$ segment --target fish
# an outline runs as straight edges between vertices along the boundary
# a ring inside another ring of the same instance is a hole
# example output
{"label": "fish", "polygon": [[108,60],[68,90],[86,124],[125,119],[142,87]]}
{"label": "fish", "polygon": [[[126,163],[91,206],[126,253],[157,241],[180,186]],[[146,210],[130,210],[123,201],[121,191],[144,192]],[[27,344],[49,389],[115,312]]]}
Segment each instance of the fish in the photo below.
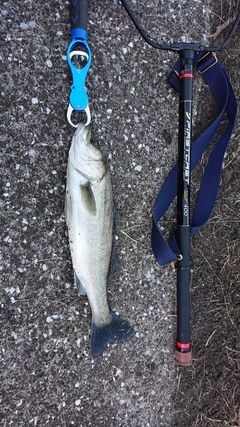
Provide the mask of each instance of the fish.
{"label": "fish", "polygon": [[115,274],[114,268],[119,265],[116,253],[113,246],[114,215],[112,187],[110,173],[101,151],[96,145],[91,143],[91,128],[80,122],[73,136],[68,157],[65,205],[65,216],[68,232],[70,249],[74,274],[74,280],[79,295],[87,295],[91,307],[92,319],[90,345],[91,353],[94,358],[101,356],[108,344],[116,342],[124,342],[130,340],[136,333],[127,321],[118,316],[109,306],[107,295],[107,279]]}

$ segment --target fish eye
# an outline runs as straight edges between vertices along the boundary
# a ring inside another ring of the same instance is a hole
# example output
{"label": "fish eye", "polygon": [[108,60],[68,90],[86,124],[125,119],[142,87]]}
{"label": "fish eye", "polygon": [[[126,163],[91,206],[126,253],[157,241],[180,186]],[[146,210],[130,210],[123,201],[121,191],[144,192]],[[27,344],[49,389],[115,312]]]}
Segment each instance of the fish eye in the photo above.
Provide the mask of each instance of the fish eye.
{"label": "fish eye", "polygon": [[99,143],[94,139],[90,139],[92,140],[90,141],[93,146],[94,147],[98,148],[99,147]]}

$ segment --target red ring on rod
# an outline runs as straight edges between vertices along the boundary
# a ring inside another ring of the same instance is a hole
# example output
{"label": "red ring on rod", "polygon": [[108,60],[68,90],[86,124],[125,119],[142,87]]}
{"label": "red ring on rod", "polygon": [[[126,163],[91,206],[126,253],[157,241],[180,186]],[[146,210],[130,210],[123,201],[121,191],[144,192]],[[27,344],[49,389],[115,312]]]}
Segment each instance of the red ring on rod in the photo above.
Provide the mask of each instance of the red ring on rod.
{"label": "red ring on rod", "polygon": [[191,343],[184,343],[186,344],[182,343],[176,342],[176,346],[181,349],[189,349],[191,347]]}
{"label": "red ring on rod", "polygon": [[189,77],[187,78],[194,78],[194,74],[188,71],[183,74],[180,74],[179,77],[179,79],[185,78]]}

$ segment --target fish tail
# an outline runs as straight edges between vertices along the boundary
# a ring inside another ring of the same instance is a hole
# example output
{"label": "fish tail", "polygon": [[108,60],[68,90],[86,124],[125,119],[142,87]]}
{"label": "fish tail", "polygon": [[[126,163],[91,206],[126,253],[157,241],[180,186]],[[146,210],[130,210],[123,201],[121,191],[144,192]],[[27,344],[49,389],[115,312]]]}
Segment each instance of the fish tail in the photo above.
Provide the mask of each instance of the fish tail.
{"label": "fish tail", "polygon": [[91,352],[93,357],[97,357],[101,356],[103,352],[109,343],[114,343],[115,341],[120,342],[124,342],[130,340],[135,334],[134,330],[127,321],[122,319],[113,312],[112,313],[112,319],[110,323],[106,325],[98,326],[92,320],[91,341]]}

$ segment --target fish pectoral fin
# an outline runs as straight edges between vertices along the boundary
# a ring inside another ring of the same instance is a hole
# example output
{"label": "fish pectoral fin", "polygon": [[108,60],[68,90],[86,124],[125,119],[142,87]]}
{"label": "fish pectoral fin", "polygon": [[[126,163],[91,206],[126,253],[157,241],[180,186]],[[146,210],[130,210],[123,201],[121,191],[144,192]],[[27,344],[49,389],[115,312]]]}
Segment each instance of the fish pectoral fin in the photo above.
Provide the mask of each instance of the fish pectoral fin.
{"label": "fish pectoral fin", "polygon": [[110,261],[109,265],[109,269],[107,279],[108,284],[112,279],[121,269],[121,263],[116,250],[115,246],[113,246],[112,249]]}
{"label": "fish pectoral fin", "polygon": [[85,295],[87,294],[85,289],[80,280],[74,271],[74,280],[77,288],[78,294],[78,296]]}
{"label": "fish pectoral fin", "polygon": [[89,181],[86,185],[82,186],[80,186],[80,190],[81,198],[83,204],[85,208],[89,213],[90,214],[95,216],[96,214],[96,203],[95,198],[90,184]]}
{"label": "fish pectoral fin", "polygon": [[120,342],[125,342],[131,339],[135,334],[134,330],[127,321],[122,319],[113,312],[112,313],[112,318],[110,323],[106,325],[99,326],[95,323],[93,318],[92,324],[91,337],[91,351],[93,358],[101,356],[103,352],[109,343]]}

